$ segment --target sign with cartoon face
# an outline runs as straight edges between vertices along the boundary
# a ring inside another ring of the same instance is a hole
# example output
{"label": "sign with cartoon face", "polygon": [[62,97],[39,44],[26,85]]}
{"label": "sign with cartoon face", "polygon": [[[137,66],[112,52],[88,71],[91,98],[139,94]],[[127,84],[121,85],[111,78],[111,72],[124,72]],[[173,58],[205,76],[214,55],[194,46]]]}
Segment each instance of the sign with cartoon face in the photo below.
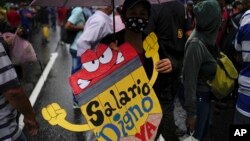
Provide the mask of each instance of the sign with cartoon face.
{"label": "sign with cartoon face", "polygon": [[[113,50],[106,45],[100,44],[96,50],[97,51],[87,50],[81,57],[82,69],[72,75],[69,79],[70,84],[75,95],[79,103],[81,111],[88,123],[84,125],[75,125],[70,123],[65,120],[66,112],[56,103],[51,104],[42,110],[43,117],[52,125],[59,125],[66,129],[77,132],[91,130],[94,132],[98,140],[136,140],[141,141],[150,140],[154,140],[162,115],[161,107],[155,93],[142,65],[140,58],[134,48],[129,43],[125,43],[119,46],[119,50]],[[158,46],[151,36],[150,40],[154,41],[153,46],[155,47],[150,49],[151,43],[144,43],[144,49],[146,49],[146,54],[152,57],[156,53],[151,53],[158,50]],[[50,115],[56,115],[53,117]]]}

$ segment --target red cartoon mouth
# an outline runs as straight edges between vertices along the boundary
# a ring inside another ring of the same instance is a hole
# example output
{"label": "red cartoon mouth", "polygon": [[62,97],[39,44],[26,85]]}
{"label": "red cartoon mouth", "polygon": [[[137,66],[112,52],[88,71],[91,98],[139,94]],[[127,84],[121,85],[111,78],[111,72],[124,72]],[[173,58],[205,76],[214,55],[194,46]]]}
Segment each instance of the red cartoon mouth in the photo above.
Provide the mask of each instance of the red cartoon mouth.
{"label": "red cartoon mouth", "polygon": [[116,62],[116,64],[118,64],[124,61],[125,59],[122,53],[119,51],[118,54]]}
{"label": "red cartoon mouth", "polygon": [[87,87],[90,83],[91,81],[80,79],[77,81],[77,83],[81,89],[83,89]]}

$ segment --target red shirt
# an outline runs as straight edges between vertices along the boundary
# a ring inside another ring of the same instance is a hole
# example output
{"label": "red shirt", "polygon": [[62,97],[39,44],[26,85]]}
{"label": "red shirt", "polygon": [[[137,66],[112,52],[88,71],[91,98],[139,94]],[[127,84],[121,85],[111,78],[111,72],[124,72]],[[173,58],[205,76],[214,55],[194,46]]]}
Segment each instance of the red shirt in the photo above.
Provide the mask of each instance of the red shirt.
{"label": "red shirt", "polygon": [[17,27],[20,25],[21,19],[19,13],[15,10],[9,10],[8,12],[7,10],[6,16],[7,14],[7,19],[11,26],[16,28]]}
{"label": "red shirt", "polygon": [[227,8],[223,8],[221,14],[222,18],[221,16],[222,21],[221,24],[219,31],[217,35],[216,44],[220,49],[221,46],[223,37],[225,33],[227,27],[227,23],[229,19],[229,14],[226,9]]}
{"label": "red shirt", "polygon": [[67,16],[68,12],[68,8],[64,7],[59,7],[57,11],[58,13],[58,19],[61,25],[62,24],[63,24],[65,20],[65,19]]}

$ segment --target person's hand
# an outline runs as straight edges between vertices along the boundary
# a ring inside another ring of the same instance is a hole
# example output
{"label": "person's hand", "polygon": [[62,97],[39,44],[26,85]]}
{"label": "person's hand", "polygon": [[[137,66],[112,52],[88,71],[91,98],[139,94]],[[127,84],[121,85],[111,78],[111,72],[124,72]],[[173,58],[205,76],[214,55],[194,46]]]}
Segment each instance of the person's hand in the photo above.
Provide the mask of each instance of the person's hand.
{"label": "person's hand", "polygon": [[188,128],[190,132],[194,131],[195,130],[196,122],[196,118],[194,117],[187,117],[186,122],[187,130]]}
{"label": "person's hand", "polygon": [[6,43],[10,46],[14,45],[13,44],[14,36],[11,36],[7,35],[3,37]]}
{"label": "person's hand", "polygon": [[24,117],[24,120],[25,126],[27,129],[30,135],[33,136],[37,135],[38,133],[39,126],[34,116],[30,116],[32,117]]}
{"label": "person's hand", "polygon": [[164,59],[163,59],[157,62],[156,65],[156,70],[161,73],[168,73],[172,72],[173,68],[172,65],[172,61],[171,63],[170,59],[166,58]]}
{"label": "person's hand", "polygon": [[16,31],[16,34],[20,36],[24,35],[23,34],[23,28],[22,27],[18,27]]}
{"label": "person's hand", "polygon": [[118,45],[118,41],[117,40],[114,42],[110,43],[109,47],[114,50],[118,51],[119,50]]}

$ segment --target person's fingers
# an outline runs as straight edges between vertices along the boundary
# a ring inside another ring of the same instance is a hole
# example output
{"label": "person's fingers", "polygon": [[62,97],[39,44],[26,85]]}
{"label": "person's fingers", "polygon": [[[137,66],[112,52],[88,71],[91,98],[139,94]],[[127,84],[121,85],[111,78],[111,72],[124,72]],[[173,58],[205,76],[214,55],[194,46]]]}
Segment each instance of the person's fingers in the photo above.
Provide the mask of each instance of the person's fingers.
{"label": "person's fingers", "polygon": [[25,127],[28,131],[31,136],[37,135],[38,131],[38,126],[36,122],[34,121],[27,121],[26,119],[25,126]]}
{"label": "person's fingers", "polygon": [[167,72],[172,70],[171,67],[172,69],[171,65],[163,65],[165,66],[161,66],[156,68],[158,72]]}
{"label": "person's fingers", "polygon": [[14,37],[12,36],[4,36],[4,38],[5,42],[9,45],[12,45],[13,43],[13,41]]}
{"label": "person's fingers", "polygon": [[190,131],[194,131],[195,129],[196,123],[196,119],[194,118],[187,118],[186,123],[187,127],[189,130]]}
{"label": "person's fingers", "polygon": [[38,131],[39,130],[33,129],[29,131],[30,136],[34,136],[37,135]]}
{"label": "person's fingers", "polygon": [[168,73],[172,71],[172,65],[169,59],[165,59],[158,61],[156,64],[156,70],[159,72],[164,73]]}
{"label": "person's fingers", "polygon": [[110,49],[111,48],[114,50],[119,50],[118,45],[118,41],[117,40],[114,42],[110,43],[109,47],[110,45]]}

